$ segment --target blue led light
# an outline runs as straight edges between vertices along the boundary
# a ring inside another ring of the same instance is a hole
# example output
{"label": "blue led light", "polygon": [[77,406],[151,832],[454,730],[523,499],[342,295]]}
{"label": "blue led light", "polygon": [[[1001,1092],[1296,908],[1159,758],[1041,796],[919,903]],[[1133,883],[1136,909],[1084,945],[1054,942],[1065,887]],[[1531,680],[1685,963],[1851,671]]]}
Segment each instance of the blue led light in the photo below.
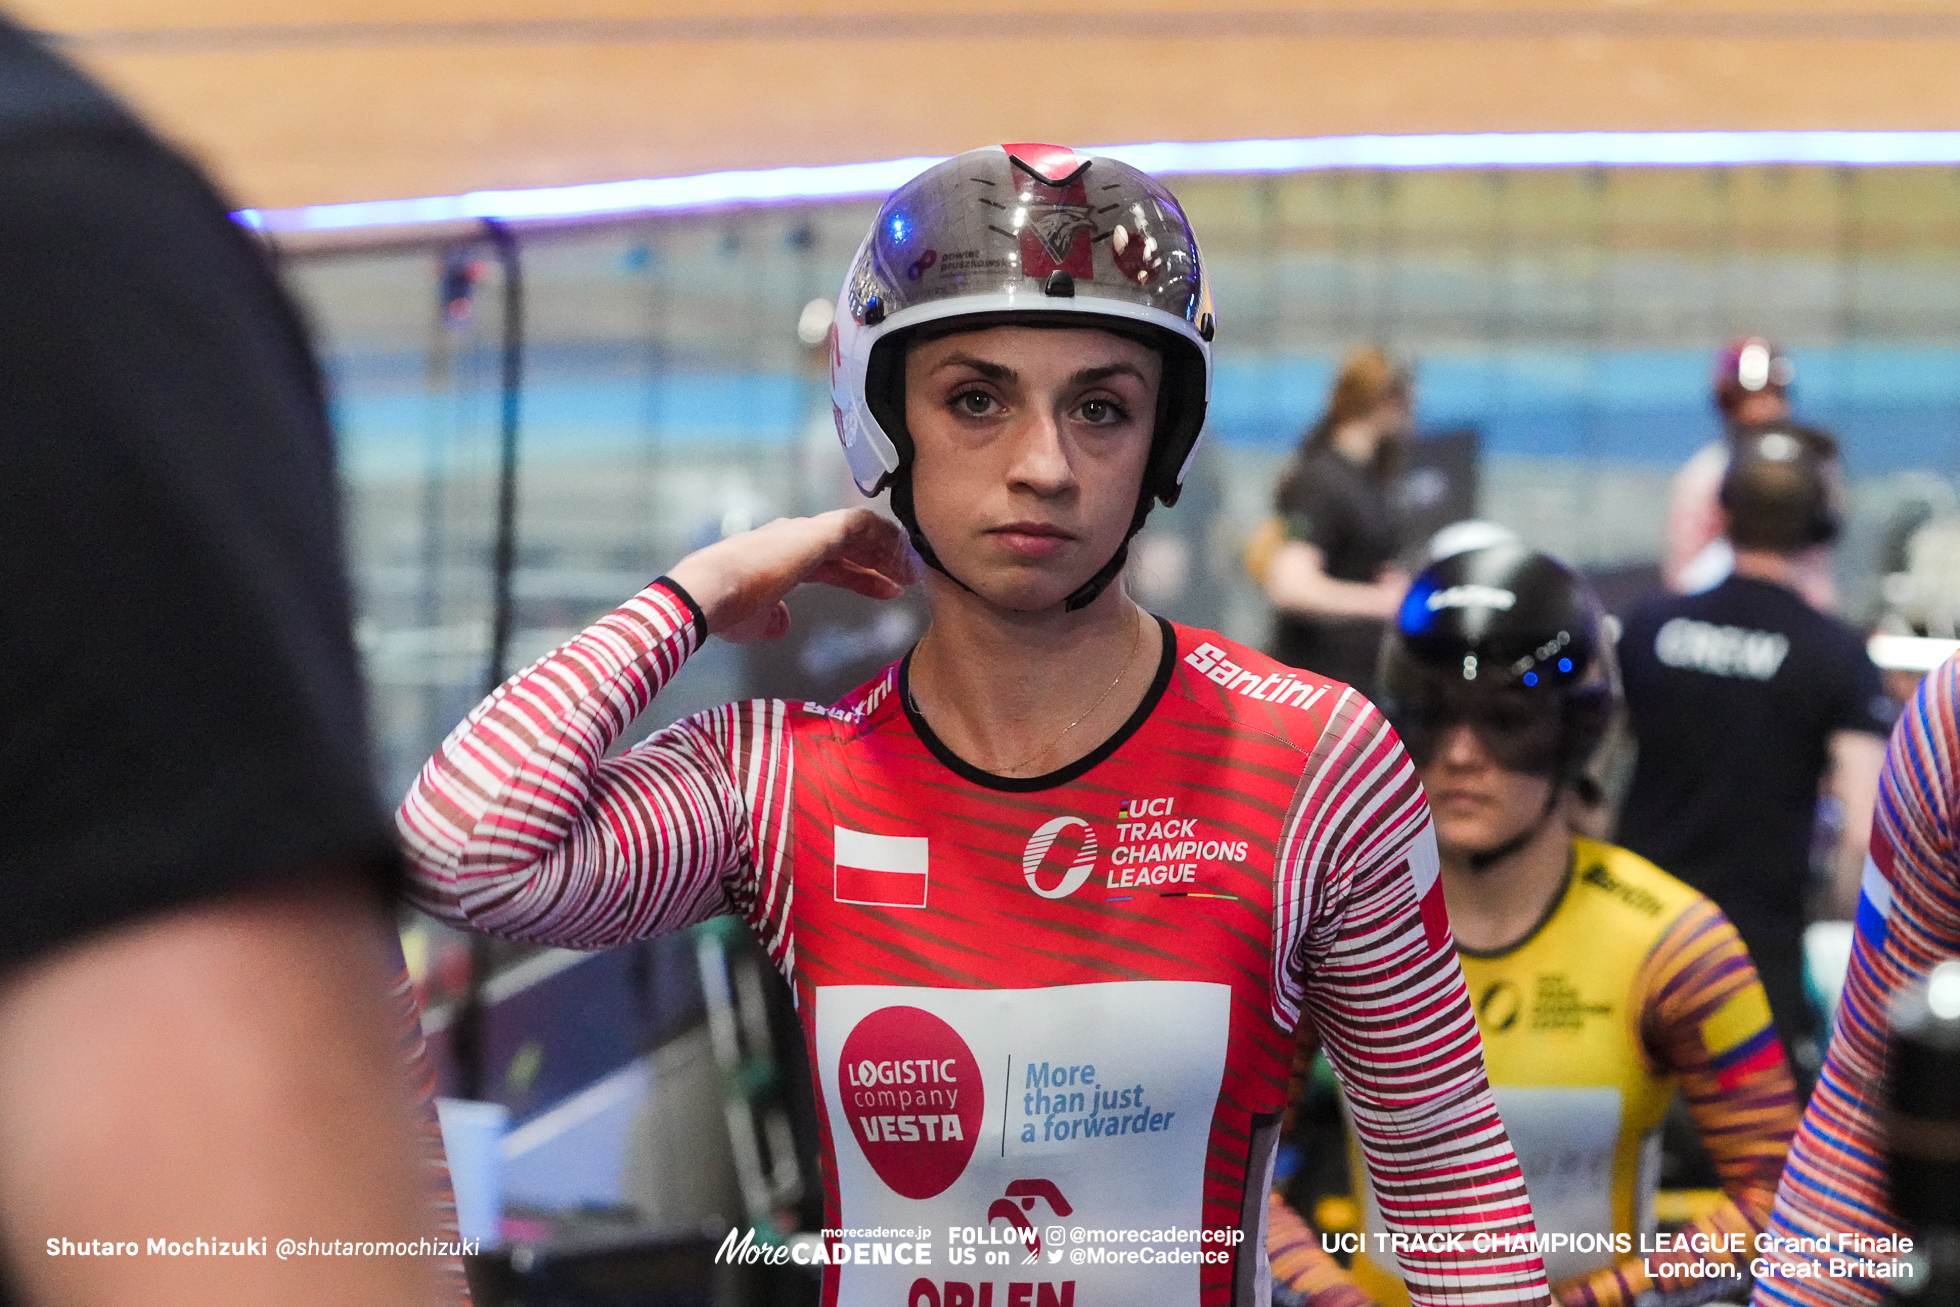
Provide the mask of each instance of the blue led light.
{"label": "blue led light", "polygon": [[1435,614],[1426,603],[1435,590],[1433,586],[1414,586],[1407,592],[1397,615],[1397,627],[1403,635],[1416,636],[1425,633],[1435,621]]}
{"label": "blue led light", "polygon": [[1523,683],[1528,687],[1534,687],[1538,682],[1538,675],[1534,672],[1527,672],[1523,678]]}
{"label": "blue led light", "polygon": [[1559,670],[1563,673],[1570,673],[1573,668],[1573,664],[1570,658],[1561,658],[1558,664]]}
{"label": "blue led light", "polygon": [[[1582,132],[1373,135],[1208,142],[1157,142],[1084,148],[1082,154],[1108,155],[1156,175],[1276,173],[1339,168],[1374,169],[1625,166],[1686,167],[1759,164],[1883,166],[1960,164],[1960,131],[1810,131]],[[233,215],[245,226],[276,232],[331,231],[477,220],[542,221],[865,197],[888,193],[941,158],[917,157],[833,165],[726,171],[677,177],[246,211]]]}

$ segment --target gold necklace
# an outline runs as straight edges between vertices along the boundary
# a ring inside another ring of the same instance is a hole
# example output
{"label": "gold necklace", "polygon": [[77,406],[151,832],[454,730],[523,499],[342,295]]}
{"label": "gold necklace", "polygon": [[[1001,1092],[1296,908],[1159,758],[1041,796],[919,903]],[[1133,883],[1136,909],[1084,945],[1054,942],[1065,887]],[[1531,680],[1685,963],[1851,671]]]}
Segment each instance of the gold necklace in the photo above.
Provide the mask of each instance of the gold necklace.
{"label": "gold necklace", "polygon": [[[1142,624],[1133,619],[1133,637],[1129,652],[1115,677],[1092,704],[1039,749],[1020,762],[995,771],[994,775],[1007,775],[1020,772],[1030,764],[1047,755],[1078,725],[1096,712],[1123,679],[1134,660],[1141,641]],[[908,683],[908,692],[914,711],[924,716],[917,703],[915,696],[910,696]]]}

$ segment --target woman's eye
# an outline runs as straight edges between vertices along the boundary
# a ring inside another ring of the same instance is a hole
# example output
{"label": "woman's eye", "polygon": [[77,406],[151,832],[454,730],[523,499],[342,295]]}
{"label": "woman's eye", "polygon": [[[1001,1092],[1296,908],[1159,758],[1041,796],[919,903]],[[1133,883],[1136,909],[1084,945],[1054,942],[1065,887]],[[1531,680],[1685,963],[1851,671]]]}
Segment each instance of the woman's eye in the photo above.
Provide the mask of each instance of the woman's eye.
{"label": "woman's eye", "polygon": [[1108,399],[1092,399],[1085,402],[1079,411],[1083,419],[1091,424],[1104,425],[1122,422],[1126,415],[1122,407]]}
{"label": "woman's eye", "polygon": [[956,395],[952,401],[953,407],[965,415],[977,417],[989,415],[994,409],[995,403],[993,396],[983,391],[967,391]]}

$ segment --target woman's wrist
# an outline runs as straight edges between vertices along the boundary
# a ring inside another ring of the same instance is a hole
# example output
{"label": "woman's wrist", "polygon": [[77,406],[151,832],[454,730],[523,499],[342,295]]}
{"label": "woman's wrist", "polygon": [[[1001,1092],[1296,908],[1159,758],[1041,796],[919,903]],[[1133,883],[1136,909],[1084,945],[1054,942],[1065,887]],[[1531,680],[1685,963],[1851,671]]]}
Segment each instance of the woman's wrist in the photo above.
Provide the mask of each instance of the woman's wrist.
{"label": "woman's wrist", "polygon": [[717,628],[713,614],[726,595],[728,587],[719,581],[713,568],[700,562],[700,550],[674,565],[660,578],[687,603],[695,617],[703,640]]}
{"label": "woman's wrist", "polygon": [[681,602],[688,609],[697,637],[695,647],[698,648],[705,643],[710,633],[705,613],[691,591],[671,574],[667,573],[657,577],[653,584],[660,585]]}

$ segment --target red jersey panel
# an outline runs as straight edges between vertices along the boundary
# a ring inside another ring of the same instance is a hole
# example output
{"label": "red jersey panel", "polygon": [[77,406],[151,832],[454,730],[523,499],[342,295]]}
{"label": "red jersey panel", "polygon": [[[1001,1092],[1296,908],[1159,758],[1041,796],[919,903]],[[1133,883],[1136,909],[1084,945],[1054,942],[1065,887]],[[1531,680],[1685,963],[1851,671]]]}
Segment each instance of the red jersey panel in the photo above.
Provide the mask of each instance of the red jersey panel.
{"label": "red jersey panel", "polygon": [[[1368,702],[1349,688],[1285,668],[1218,636],[1164,624],[1164,659],[1133,720],[1089,757],[1047,777],[1002,779],[966,766],[909,707],[900,663],[836,707],[754,700],[694,717],[609,760],[603,752],[700,638],[687,597],[659,583],[494,694],[444,745],[401,810],[425,906],[444,917],[519,938],[586,947],[639,938],[733,908],[748,919],[792,983],[815,1063],[832,1226],[923,1230],[935,1249],[929,1266],[845,1263],[828,1268],[825,1301],[853,1307],[1127,1307],[1140,1292],[1210,1307],[1268,1301],[1264,1205],[1297,1021],[1310,1015],[1346,1084],[1388,1226],[1405,1237],[1404,1267],[1417,1303],[1540,1302],[1546,1295],[1537,1259],[1474,1250],[1471,1236],[1530,1229],[1524,1189],[1485,1082],[1477,1034],[1443,916],[1429,816],[1401,746]],[[1182,1256],[1091,1261],[1073,1254],[1103,1246],[1079,1232],[1176,1231]],[[1010,1265],[971,1255],[1008,1244]]]}

